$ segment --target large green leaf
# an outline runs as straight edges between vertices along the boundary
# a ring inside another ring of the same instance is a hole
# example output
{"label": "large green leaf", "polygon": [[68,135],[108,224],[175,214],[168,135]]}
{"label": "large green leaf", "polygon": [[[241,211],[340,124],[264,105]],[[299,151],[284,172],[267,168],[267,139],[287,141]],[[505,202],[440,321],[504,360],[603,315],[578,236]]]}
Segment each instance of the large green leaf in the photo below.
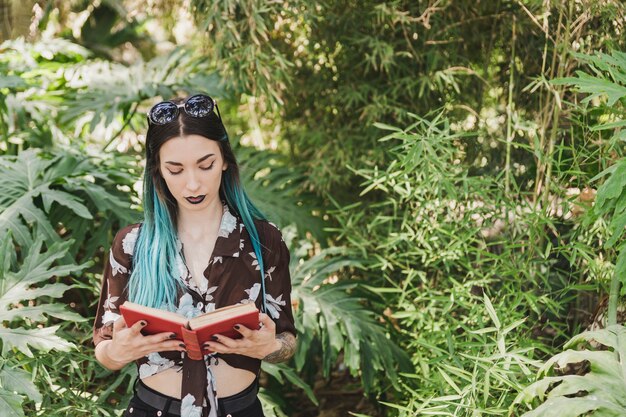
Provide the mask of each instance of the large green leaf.
{"label": "large green leaf", "polygon": [[298,350],[295,357],[297,368],[302,369],[308,359],[306,354],[316,342],[322,346],[322,372],[327,377],[341,351],[343,355],[343,362],[353,374],[360,374],[365,390],[369,391],[373,389],[376,372],[384,373],[391,383],[398,387],[397,380],[398,370],[405,371],[411,368],[406,353],[399,349],[386,335],[386,329],[376,321],[373,313],[364,307],[365,299],[350,295],[357,283],[349,280],[333,280],[333,276],[348,267],[355,268],[363,266],[358,259],[348,257],[344,248],[329,248],[310,259],[296,264],[292,272],[293,290],[293,298],[298,300],[299,307],[296,316],[299,337]]}
{"label": "large green leaf", "polygon": [[0,338],[3,342],[2,349],[2,356],[6,356],[14,348],[18,350],[29,357],[35,356],[30,348],[47,352],[53,349],[65,351],[75,347],[75,345],[54,334],[60,326],[53,326],[39,329],[9,328],[0,327]]}
{"label": "large green leaf", "polygon": [[[60,234],[69,235],[75,240],[71,251],[65,255],[65,261],[69,263],[71,259],[70,254],[78,252],[78,246],[86,243],[85,259],[91,257],[97,248],[107,241],[107,236],[102,234],[110,229],[110,222],[120,221],[127,224],[136,220],[137,212],[131,208],[129,195],[117,189],[118,185],[132,184],[134,180],[128,177],[129,164],[112,160],[104,161],[78,154],[74,151],[60,151],[53,157],[40,150],[29,149],[16,156],[0,156],[0,172],[4,178],[0,185],[0,233],[10,232],[19,246],[26,248],[33,244],[31,236],[35,230],[51,243],[60,240]],[[94,215],[106,216],[101,228],[92,228]],[[58,271],[59,276],[67,272]]]}
{"label": "large green leaf", "polygon": [[283,363],[276,363],[262,362],[262,370],[277,379],[280,384],[284,384],[285,378],[294,385],[302,389],[310,400],[316,405],[318,405],[318,401],[313,392],[312,388],[296,374],[294,370]]}
{"label": "large green leaf", "polygon": [[[601,330],[584,332],[574,337],[565,346],[574,347],[592,340],[613,350],[592,351],[588,350],[568,350],[554,356],[543,365],[539,372],[540,379],[523,390],[514,401],[513,405],[523,403],[530,404],[537,400],[543,403],[536,408],[524,414],[525,417],[577,416],[581,415],[616,416],[626,415],[626,376],[626,327],[619,325],[615,325]],[[556,367],[560,370],[581,368],[583,363],[589,363],[589,370],[582,375],[571,374],[556,376],[552,376]]]}
{"label": "large green leaf", "polygon": [[[43,238],[39,235],[26,253],[17,271],[12,270],[12,263],[8,257],[4,258],[0,270],[0,317],[4,325],[0,327],[0,340],[2,340],[2,356],[6,356],[9,351],[14,348],[32,358],[33,354],[31,347],[38,350],[47,351],[52,349],[67,350],[75,345],[55,335],[58,326],[29,329],[21,327],[5,327],[16,320],[39,321],[44,321],[45,315],[71,319],[78,318],[76,314],[68,311],[65,305],[51,303],[45,304],[40,303],[48,297],[60,298],[70,286],[60,283],[49,283],[50,279],[61,277],[74,272],[81,272],[87,265],[52,265],[66,255],[71,242],[56,242],[42,252]],[[5,235],[0,241],[0,245],[5,251],[9,248],[11,240],[10,235]],[[19,307],[20,303],[26,300],[31,300],[32,305],[25,307]],[[40,285],[43,281],[47,284]]]}
{"label": "large green leaf", "polygon": [[8,391],[26,395],[35,402],[39,402],[42,400],[41,395],[34,383],[32,382],[30,373],[20,369],[14,369],[9,367],[5,364],[0,371],[0,387]]}
{"label": "large green leaf", "polygon": [[24,417],[24,413],[21,404],[23,400],[22,397],[9,391],[0,388],[0,410],[2,410],[2,417]]}
{"label": "large green leaf", "polygon": [[594,397],[588,398],[571,398],[559,397],[550,399],[534,410],[523,414],[523,417],[577,417],[583,415],[595,415],[605,417],[622,417],[625,409],[616,408],[613,404]]}
{"label": "large green leaf", "polygon": [[[52,241],[59,240],[58,236],[46,215],[50,208],[51,202],[55,201],[67,207],[78,216],[91,217],[85,207],[73,196],[62,190],[52,189],[53,182],[63,178],[46,179],[45,175],[55,161],[43,159],[35,150],[26,150],[16,157],[0,157],[0,171],[4,179],[0,184],[0,234],[5,234],[9,232],[14,236],[18,244],[23,247],[28,247],[33,243],[29,236],[28,227],[33,224],[44,232],[46,239]],[[43,200],[45,211],[38,205],[36,200],[39,196]]]}

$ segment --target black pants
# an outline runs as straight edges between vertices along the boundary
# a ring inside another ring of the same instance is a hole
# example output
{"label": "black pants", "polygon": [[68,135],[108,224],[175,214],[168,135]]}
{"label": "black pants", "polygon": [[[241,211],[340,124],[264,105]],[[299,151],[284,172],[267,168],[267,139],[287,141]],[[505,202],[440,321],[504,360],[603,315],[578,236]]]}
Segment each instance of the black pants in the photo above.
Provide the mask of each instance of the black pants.
{"label": "black pants", "polygon": [[[139,399],[136,394],[131,399],[127,408],[122,417],[180,417],[177,415],[165,412],[146,403]],[[240,393],[229,396],[222,399],[218,398],[219,407],[218,416],[221,417],[264,417],[262,407],[259,399],[257,398],[253,404],[243,410],[229,414],[223,409],[222,400],[236,400],[238,396],[247,391],[250,387],[245,389]],[[179,401],[179,400],[162,394],[158,394],[165,398],[174,401]],[[139,379],[138,384],[143,384]]]}

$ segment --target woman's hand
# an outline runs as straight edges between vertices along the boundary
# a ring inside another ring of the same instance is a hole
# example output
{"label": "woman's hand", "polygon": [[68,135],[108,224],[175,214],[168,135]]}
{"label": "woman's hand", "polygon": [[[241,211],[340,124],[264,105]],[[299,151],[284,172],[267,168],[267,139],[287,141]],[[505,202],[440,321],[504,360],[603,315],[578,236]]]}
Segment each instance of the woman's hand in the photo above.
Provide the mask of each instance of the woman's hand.
{"label": "woman's hand", "polygon": [[233,354],[239,354],[259,359],[263,359],[268,355],[280,349],[283,345],[276,338],[276,326],[272,319],[265,313],[259,313],[259,320],[262,326],[259,330],[251,330],[242,325],[237,325],[233,328],[244,337],[240,339],[233,339],[218,334],[212,337],[216,340],[204,343],[204,347],[216,353]]}
{"label": "woman's hand", "polygon": [[114,322],[112,338],[106,352],[112,360],[117,362],[128,363],[154,352],[167,351],[185,351],[184,345],[178,340],[173,340],[176,336],[174,333],[166,332],[145,336],[141,334],[141,330],[147,323],[143,321],[136,322],[133,326],[128,327],[122,316]]}

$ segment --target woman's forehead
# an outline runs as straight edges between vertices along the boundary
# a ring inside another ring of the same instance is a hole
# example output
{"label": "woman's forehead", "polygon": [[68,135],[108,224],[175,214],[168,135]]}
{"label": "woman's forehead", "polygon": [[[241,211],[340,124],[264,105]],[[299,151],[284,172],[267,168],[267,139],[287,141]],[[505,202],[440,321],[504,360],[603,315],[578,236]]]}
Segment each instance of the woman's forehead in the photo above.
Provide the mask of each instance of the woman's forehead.
{"label": "woman's forehead", "polygon": [[174,137],[166,141],[159,150],[160,160],[164,162],[171,161],[186,164],[195,164],[201,158],[209,154],[221,156],[219,144],[215,141],[199,135],[182,136]]}

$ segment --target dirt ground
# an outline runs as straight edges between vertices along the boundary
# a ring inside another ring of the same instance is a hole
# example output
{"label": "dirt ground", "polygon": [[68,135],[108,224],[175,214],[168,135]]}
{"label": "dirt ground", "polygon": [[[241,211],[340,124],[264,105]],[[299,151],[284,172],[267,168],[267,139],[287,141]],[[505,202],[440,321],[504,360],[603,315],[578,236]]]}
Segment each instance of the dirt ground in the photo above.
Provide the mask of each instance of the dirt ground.
{"label": "dirt ground", "polygon": [[334,372],[327,382],[319,377],[312,386],[315,395],[319,402],[318,406],[314,405],[301,390],[286,392],[284,397],[290,408],[284,410],[289,417],[340,417],[351,416],[350,412],[375,417],[381,417],[385,416],[383,407],[376,403],[376,399],[370,399],[364,395],[359,379],[351,377],[347,372]]}

